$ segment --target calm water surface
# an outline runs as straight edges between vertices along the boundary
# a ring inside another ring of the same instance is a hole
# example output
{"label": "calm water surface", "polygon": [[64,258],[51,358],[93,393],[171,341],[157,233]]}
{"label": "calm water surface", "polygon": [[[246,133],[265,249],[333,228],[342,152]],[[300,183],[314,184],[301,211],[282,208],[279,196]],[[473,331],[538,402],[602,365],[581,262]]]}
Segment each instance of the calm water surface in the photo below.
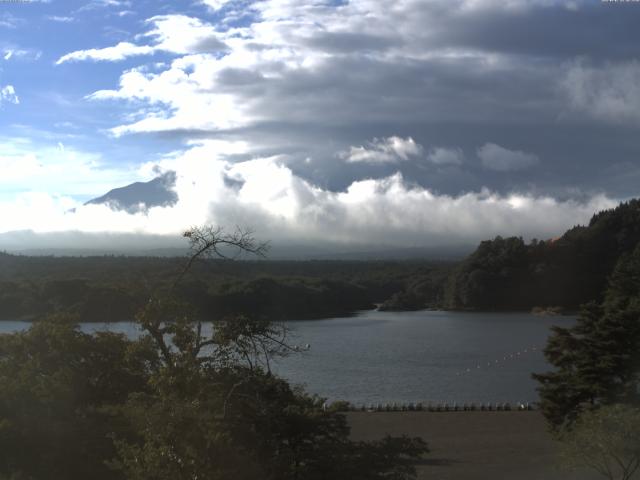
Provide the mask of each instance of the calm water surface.
{"label": "calm water surface", "polygon": [[[309,391],[334,400],[341,399],[359,403],[452,401],[463,402],[531,402],[537,399],[536,384],[530,377],[531,372],[541,372],[548,369],[542,353],[551,325],[569,326],[574,322],[573,318],[536,316],[524,313],[472,313],[421,311],[417,312],[388,312],[366,311],[351,317],[308,321],[286,322],[292,333],[292,343],[311,346],[308,350],[278,361],[273,368],[277,373],[297,384],[304,384]],[[137,327],[129,321],[107,324],[81,324],[83,331],[107,330],[126,333],[131,336],[138,334]],[[28,322],[0,322],[0,333],[28,328]]]}

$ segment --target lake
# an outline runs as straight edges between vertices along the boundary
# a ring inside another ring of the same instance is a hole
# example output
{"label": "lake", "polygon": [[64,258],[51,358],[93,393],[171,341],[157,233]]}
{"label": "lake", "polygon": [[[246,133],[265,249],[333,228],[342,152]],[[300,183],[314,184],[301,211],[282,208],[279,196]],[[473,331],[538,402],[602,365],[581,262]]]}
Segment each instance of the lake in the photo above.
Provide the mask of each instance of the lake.
{"label": "lake", "polygon": [[[346,400],[360,404],[395,402],[512,402],[532,402],[537,400],[536,383],[530,377],[531,373],[549,370],[542,352],[552,325],[569,326],[575,321],[570,317],[548,317],[522,313],[475,313],[434,311],[400,312],[362,311],[351,317],[306,321],[286,322],[293,334],[292,341],[298,345],[310,345],[309,349],[276,362],[273,370],[294,383],[305,385],[308,391],[332,400]],[[136,326],[128,321],[109,324],[81,324],[83,331],[107,330],[136,335]],[[28,328],[29,322],[0,322],[0,333]]]}

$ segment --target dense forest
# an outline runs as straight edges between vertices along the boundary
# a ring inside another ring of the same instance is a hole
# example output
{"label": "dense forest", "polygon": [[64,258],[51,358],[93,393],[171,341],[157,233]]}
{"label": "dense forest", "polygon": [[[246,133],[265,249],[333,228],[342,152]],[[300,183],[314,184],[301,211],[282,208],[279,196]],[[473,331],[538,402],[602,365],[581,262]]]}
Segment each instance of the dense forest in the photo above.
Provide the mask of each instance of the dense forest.
{"label": "dense forest", "polygon": [[[591,301],[601,301],[610,275],[619,259],[633,250],[640,240],[640,200],[634,200],[621,204],[613,209],[596,213],[587,226],[576,226],[558,238],[544,241],[532,240],[529,244],[519,237],[502,238],[497,236],[494,240],[483,241],[475,251],[452,271],[441,290],[440,307],[448,309],[489,310],[529,310],[538,307],[555,311],[577,311],[582,304]],[[420,291],[420,278],[413,278],[408,290],[395,295],[408,299],[407,306],[420,303],[416,298],[426,299]],[[423,282],[429,282],[434,277],[424,277]],[[429,297],[422,304],[431,302]]]}
{"label": "dense forest", "polygon": [[428,307],[456,310],[537,310],[555,312],[575,312],[585,302],[602,300],[608,278],[619,259],[631,252],[640,240],[640,200],[631,200],[612,209],[596,213],[587,226],[576,226],[558,238],[547,240],[533,240],[527,244],[521,237],[503,238],[499,236],[492,240],[483,241],[473,253],[448,271],[431,271],[423,275],[417,273],[406,280],[404,289],[395,293],[383,304],[382,309],[410,310]]}
{"label": "dense forest", "polygon": [[[576,226],[556,239],[525,242],[521,237],[497,238],[481,242],[476,251],[459,263],[423,260],[403,261],[238,261],[207,259],[195,264],[176,292],[180,297],[194,306],[201,318],[221,317],[238,314],[264,317],[270,320],[287,320],[335,316],[378,306],[383,310],[416,310],[428,308],[474,310],[529,310],[576,311],[587,301],[601,301],[607,279],[619,259],[633,250],[640,240],[640,200],[632,200],[612,209],[595,214],[587,226]],[[137,257],[27,257],[0,253],[0,319],[35,318],[47,312],[71,312],[86,321],[130,320],[151,293],[166,290],[184,265],[185,258]]]}
{"label": "dense forest", "polygon": [[[266,260],[236,261],[216,259],[204,259],[194,264],[175,292],[195,307],[201,319],[239,314],[264,317],[270,320],[285,320],[323,317],[347,314],[358,310],[369,309],[407,288],[415,280],[434,279],[429,288],[440,289],[453,264],[427,261],[410,262],[318,261],[270,261]],[[46,313],[57,312],[73,313],[84,321],[115,321],[132,319],[135,313],[147,300],[152,292],[166,291],[184,266],[186,258],[138,257],[38,257],[18,256],[0,253],[0,319],[36,318]]]}

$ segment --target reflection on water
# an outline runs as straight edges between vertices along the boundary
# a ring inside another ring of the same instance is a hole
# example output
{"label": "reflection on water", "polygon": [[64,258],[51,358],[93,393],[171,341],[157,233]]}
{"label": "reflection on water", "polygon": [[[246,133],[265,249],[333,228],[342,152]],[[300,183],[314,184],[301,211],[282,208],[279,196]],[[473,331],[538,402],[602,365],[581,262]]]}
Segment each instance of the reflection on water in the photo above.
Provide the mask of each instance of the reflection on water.
{"label": "reflection on water", "polygon": [[[456,402],[530,402],[536,400],[535,383],[530,377],[531,373],[548,369],[542,353],[551,325],[569,326],[574,319],[566,317],[545,317],[522,313],[475,313],[423,311],[417,312],[388,312],[366,311],[352,317],[308,321],[286,322],[292,333],[292,341],[300,346],[310,345],[309,349],[276,362],[273,370],[297,384],[304,384],[310,392],[335,400],[341,399],[359,403],[438,401]],[[134,338],[141,333],[133,322],[117,322],[108,324],[82,324],[81,329],[86,332],[105,330],[124,333]],[[0,333],[28,329],[28,322],[0,322]]]}

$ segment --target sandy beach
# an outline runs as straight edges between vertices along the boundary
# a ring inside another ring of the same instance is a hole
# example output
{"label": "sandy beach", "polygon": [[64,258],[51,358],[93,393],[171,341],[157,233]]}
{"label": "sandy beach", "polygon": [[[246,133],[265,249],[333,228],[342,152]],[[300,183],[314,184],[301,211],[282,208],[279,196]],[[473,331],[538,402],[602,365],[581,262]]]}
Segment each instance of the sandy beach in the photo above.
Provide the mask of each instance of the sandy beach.
{"label": "sandy beach", "polygon": [[369,440],[379,438],[386,434],[420,436],[429,444],[430,452],[418,469],[418,479],[443,480],[469,480],[473,479],[512,480],[587,480],[602,478],[587,471],[571,472],[561,468],[557,456],[557,445],[548,433],[544,420],[539,411],[525,412],[402,412],[348,413],[353,439]]}

